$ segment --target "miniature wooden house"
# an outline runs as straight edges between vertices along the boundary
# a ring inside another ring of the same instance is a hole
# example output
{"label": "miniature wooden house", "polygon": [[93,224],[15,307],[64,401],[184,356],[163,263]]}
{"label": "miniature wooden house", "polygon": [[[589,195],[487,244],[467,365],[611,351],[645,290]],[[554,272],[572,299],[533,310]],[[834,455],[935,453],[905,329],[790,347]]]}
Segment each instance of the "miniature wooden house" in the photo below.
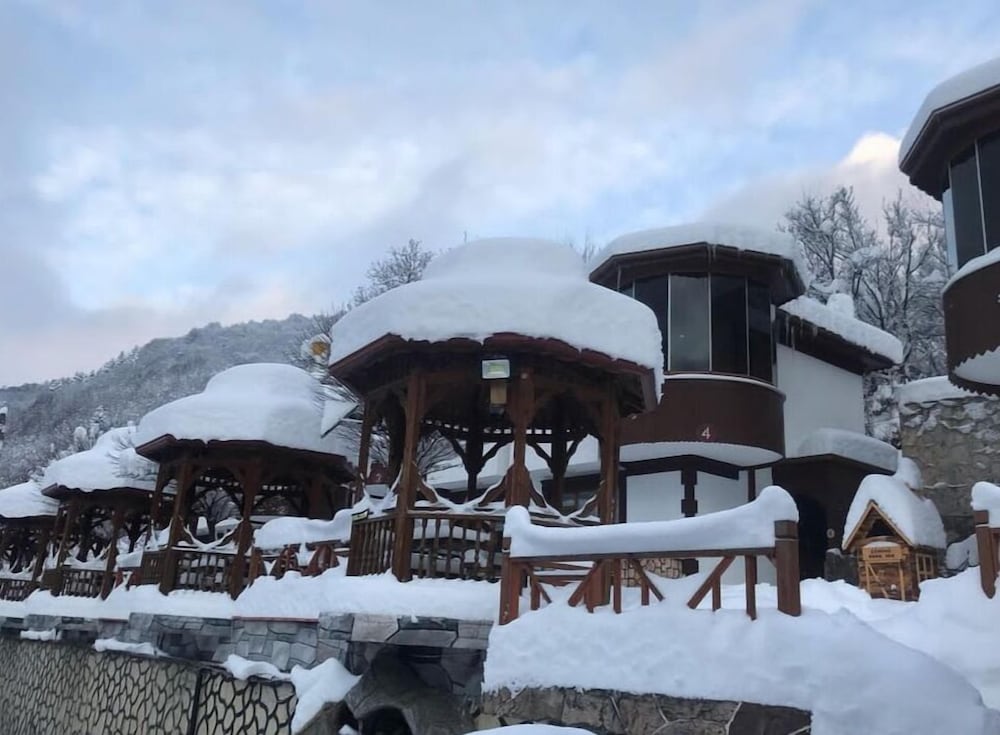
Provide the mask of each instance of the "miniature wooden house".
{"label": "miniature wooden house", "polygon": [[[939,556],[945,545],[945,536],[941,519],[932,501],[920,498],[911,489],[912,485],[904,479],[905,470],[891,477],[872,475],[863,480],[849,512],[844,538],[843,550],[856,556],[858,568],[858,584],[873,597],[910,601],[918,599],[920,582],[937,577]],[[911,466],[909,460],[900,460]]]}

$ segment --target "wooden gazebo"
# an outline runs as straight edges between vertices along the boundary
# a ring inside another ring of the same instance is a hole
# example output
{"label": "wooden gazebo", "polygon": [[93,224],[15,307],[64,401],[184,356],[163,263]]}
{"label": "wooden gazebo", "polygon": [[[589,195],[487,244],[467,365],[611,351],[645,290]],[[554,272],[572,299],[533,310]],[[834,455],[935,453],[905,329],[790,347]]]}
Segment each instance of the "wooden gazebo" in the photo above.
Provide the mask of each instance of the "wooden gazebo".
{"label": "wooden gazebo", "polygon": [[55,461],[45,470],[43,494],[59,502],[52,544],[55,561],[43,573],[42,586],[56,595],[63,594],[88,597],[107,596],[114,585],[120,553],[134,554],[150,528],[151,510],[150,504],[156,472],[155,464],[137,456],[133,445],[134,427],[111,429],[99,438],[93,448]]}
{"label": "wooden gazebo", "polygon": [[37,588],[58,507],[55,501],[43,495],[37,483],[31,481],[0,490],[0,600],[21,601]]}
{"label": "wooden gazebo", "polygon": [[[638,301],[588,282],[582,261],[570,248],[546,241],[503,239],[469,243],[437,257],[422,280],[393,290],[347,313],[331,331],[330,373],[357,392],[364,404],[357,490],[358,510],[352,529],[348,574],[371,574],[391,570],[400,581],[416,575],[488,579],[498,578],[504,509],[513,505],[527,506],[538,522],[554,524],[611,523],[616,520],[620,418],[653,407],[661,363],[660,336],[653,313]],[[464,493],[446,494],[430,486],[417,460],[419,443],[432,439],[450,443],[467,476]],[[588,500],[573,509],[563,503],[562,490],[570,457],[587,436],[600,441],[598,479]],[[389,494],[376,500],[365,492],[370,449],[375,431],[388,446],[387,479]],[[525,460],[534,451],[547,465],[553,479],[545,493],[533,484]],[[507,467],[500,483],[482,488],[478,476],[488,459],[505,456]]]}
{"label": "wooden gazebo", "polygon": [[[204,392],[169,403],[147,414],[139,424],[139,454],[160,463],[152,508],[161,508],[160,499],[172,493],[174,500],[171,518],[154,517],[154,528],[170,527],[165,539],[155,534],[143,555],[140,577],[141,584],[157,584],[164,594],[176,588],[226,592],[236,597],[248,583],[254,526],[271,517],[288,515],[327,519],[350,502],[348,486],[354,477],[342,434],[336,431],[321,436],[322,399],[319,382],[305,372],[287,364],[248,364],[226,370],[211,379]],[[219,540],[202,542],[195,536],[199,517],[221,509],[240,522]]]}

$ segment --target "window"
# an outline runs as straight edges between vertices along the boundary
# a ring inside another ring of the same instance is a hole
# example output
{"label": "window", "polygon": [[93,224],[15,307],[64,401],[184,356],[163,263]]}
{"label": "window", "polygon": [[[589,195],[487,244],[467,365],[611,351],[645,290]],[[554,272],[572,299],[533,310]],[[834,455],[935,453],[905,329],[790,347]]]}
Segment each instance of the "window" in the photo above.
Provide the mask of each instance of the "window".
{"label": "window", "polygon": [[979,174],[977,164],[975,146],[965,151],[952,161],[950,172],[950,178],[957,258],[957,267],[961,267],[968,261],[985,253],[983,238],[983,223],[980,199]]}
{"label": "window", "polygon": [[711,275],[711,354],[712,362],[711,369],[715,371],[739,374],[748,374],[747,323],[747,294],[745,278],[720,275]]}
{"label": "window", "polygon": [[748,319],[748,346],[750,375],[769,382],[773,382],[773,368],[774,358],[771,326],[772,322],[770,295],[767,287],[750,281],[747,289]]}
{"label": "window", "polygon": [[669,287],[669,276],[664,275],[645,279],[635,282],[632,295],[640,302],[650,307],[655,312],[662,339],[662,345],[665,364],[668,364],[668,321]]}
{"label": "window", "polygon": [[686,371],[710,371],[709,279],[703,275],[670,275],[669,345],[670,351],[668,364],[671,370]]}
{"label": "window", "polygon": [[739,276],[712,274],[672,274],[639,280],[621,290],[652,308],[656,315],[663,339],[664,365],[669,371],[709,371],[751,376],[772,383],[774,360],[772,333],[772,311],[768,287]]}
{"label": "window", "polygon": [[978,146],[979,175],[980,179],[985,237],[985,249],[989,251],[1000,246],[1000,133],[996,133],[980,140]]}

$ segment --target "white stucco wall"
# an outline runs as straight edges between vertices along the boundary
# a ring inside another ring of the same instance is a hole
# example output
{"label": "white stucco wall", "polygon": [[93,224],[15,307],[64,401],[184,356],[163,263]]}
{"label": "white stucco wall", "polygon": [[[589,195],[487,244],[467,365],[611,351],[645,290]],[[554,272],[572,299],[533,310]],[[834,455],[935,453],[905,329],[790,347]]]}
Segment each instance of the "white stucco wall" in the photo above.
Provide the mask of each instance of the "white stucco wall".
{"label": "white stucco wall", "polygon": [[[626,511],[628,522],[635,522],[678,519],[682,517],[681,508],[683,489],[679,472],[628,476]],[[732,508],[745,503],[747,499],[747,472],[741,472],[739,479],[735,480],[699,473],[696,494],[699,515]],[[722,578],[725,584],[736,584],[743,582],[744,576],[742,563],[734,563]],[[761,582],[775,582],[774,566],[764,558],[758,562],[758,575]],[[756,483],[758,491],[771,483],[770,470],[757,470]],[[718,560],[703,559],[700,566],[700,571],[710,571]],[[724,548],[726,541],[719,538],[719,546]]]}
{"label": "white stucco wall", "polygon": [[807,434],[819,428],[835,428],[864,433],[865,427],[863,384],[862,377],[786,347],[777,345],[777,366],[778,386],[785,394],[784,415],[785,421],[786,455],[795,456],[798,445]]}

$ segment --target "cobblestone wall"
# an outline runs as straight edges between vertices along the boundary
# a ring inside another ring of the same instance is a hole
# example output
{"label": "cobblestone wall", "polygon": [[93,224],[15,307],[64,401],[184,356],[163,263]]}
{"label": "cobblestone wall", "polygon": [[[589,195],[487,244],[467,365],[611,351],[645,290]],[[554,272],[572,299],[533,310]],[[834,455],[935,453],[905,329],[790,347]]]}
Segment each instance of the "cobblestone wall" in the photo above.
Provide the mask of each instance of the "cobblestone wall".
{"label": "cobblestone wall", "polygon": [[969,537],[974,531],[970,501],[971,486],[979,480],[1000,481],[1000,399],[971,395],[918,402],[904,402],[900,405],[901,447],[904,455],[914,459],[922,470],[924,486],[922,494],[933,500],[942,516],[950,543]]}
{"label": "cobblestone wall", "polygon": [[191,663],[152,659],[112,653],[99,654],[84,645],[44,643],[1,637],[0,642],[0,735],[81,735],[85,733],[171,735],[188,732],[206,735],[244,734],[249,735],[278,735],[290,732],[290,722],[295,706],[294,688],[286,683],[234,680],[225,673]]}

